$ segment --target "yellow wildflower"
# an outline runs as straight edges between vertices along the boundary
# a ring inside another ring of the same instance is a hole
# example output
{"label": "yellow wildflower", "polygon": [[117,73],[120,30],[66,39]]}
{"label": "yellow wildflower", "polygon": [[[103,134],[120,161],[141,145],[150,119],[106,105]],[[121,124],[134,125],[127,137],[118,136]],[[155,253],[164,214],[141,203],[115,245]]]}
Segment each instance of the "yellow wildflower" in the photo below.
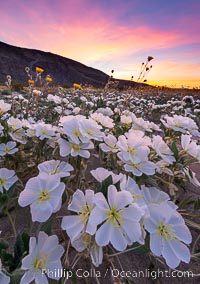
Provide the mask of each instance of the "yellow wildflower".
{"label": "yellow wildflower", "polygon": [[82,89],[81,85],[76,83],[74,83],[73,86],[75,89]]}
{"label": "yellow wildflower", "polygon": [[39,73],[43,73],[44,71],[45,70],[39,67],[36,67],[36,72]]}

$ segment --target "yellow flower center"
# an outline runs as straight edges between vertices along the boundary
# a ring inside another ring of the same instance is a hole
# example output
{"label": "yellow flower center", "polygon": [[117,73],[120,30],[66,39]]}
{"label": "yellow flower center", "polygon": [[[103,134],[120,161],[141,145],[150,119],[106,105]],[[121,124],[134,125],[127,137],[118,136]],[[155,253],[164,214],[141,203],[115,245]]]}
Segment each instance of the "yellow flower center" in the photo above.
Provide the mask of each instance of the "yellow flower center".
{"label": "yellow flower center", "polygon": [[174,231],[172,230],[170,225],[168,224],[166,224],[162,222],[161,221],[157,228],[157,233],[166,240],[171,240],[175,239]]}
{"label": "yellow flower center", "polygon": [[21,129],[18,129],[14,131],[14,134],[18,134],[16,135],[21,134]]}
{"label": "yellow flower center", "polygon": [[54,175],[60,172],[56,169],[57,170],[52,171],[48,174],[53,175]]}
{"label": "yellow flower center", "polygon": [[3,187],[6,183],[6,179],[2,178],[0,178],[0,186]]}
{"label": "yellow flower center", "polygon": [[74,144],[73,142],[72,147],[72,149],[75,151],[80,151],[81,147],[79,144]]}
{"label": "yellow flower center", "polygon": [[48,131],[46,130],[42,130],[41,133],[43,135],[47,135],[48,133]]}
{"label": "yellow flower center", "polygon": [[73,130],[73,135],[76,137],[80,137],[81,135],[80,131],[78,129],[74,129],[76,130]]}
{"label": "yellow flower center", "polygon": [[85,246],[88,246],[90,244],[91,240],[91,235],[90,235],[86,233],[86,234],[83,235],[82,240]]}
{"label": "yellow flower center", "polygon": [[89,136],[93,135],[93,130],[88,129],[86,132]]}
{"label": "yellow flower center", "polygon": [[35,271],[40,270],[46,269],[46,268],[48,261],[48,255],[49,254],[41,253],[38,258],[35,259],[33,265]]}
{"label": "yellow flower center", "polygon": [[122,224],[123,220],[122,216],[123,212],[123,210],[117,210],[119,209],[115,207],[111,207],[113,208],[107,210],[106,214],[108,222],[114,223],[112,224],[115,226],[120,227],[120,224]]}
{"label": "yellow flower center", "polygon": [[79,216],[80,220],[85,224],[86,224],[88,220],[93,207],[91,206],[83,206],[82,209],[82,211],[80,215]]}
{"label": "yellow flower center", "polygon": [[6,153],[9,153],[10,149],[9,147],[5,147],[3,151]]}
{"label": "yellow flower center", "polygon": [[38,203],[42,203],[50,199],[50,194],[48,190],[44,190],[40,192],[38,196],[39,198]]}
{"label": "yellow flower center", "polygon": [[132,155],[136,153],[136,149],[129,147],[128,146],[127,152]]}
{"label": "yellow flower center", "polygon": [[181,125],[178,123],[174,123],[174,127],[179,128],[181,128]]}
{"label": "yellow flower center", "polygon": [[135,201],[143,198],[143,196],[144,195],[140,194],[133,193],[134,202]]}
{"label": "yellow flower center", "polygon": [[131,161],[130,166],[134,169],[139,169],[140,168],[139,164],[135,164],[132,162]]}

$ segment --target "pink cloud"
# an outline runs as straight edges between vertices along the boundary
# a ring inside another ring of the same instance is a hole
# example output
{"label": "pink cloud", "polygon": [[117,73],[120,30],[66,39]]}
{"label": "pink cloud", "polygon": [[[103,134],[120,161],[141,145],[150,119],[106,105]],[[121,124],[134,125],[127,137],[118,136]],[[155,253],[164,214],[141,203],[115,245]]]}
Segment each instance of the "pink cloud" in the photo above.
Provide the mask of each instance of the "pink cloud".
{"label": "pink cloud", "polygon": [[[1,23],[1,28],[0,35],[1,39],[11,44],[53,52],[79,61],[94,67],[93,63],[101,61],[117,67],[120,71],[118,77],[130,77],[131,71],[139,69],[137,64],[125,64],[125,59],[139,52],[148,52],[148,50],[157,49],[163,50],[185,44],[195,43],[199,41],[196,31],[200,24],[200,19],[184,16],[180,19],[176,19],[177,28],[172,31],[162,30],[162,23],[156,27],[149,26],[144,22],[139,22],[135,26],[125,24],[119,21],[120,14],[126,11],[128,6],[124,5],[123,3],[111,12],[100,7],[94,3],[90,3],[90,1],[74,0],[66,1],[55,1],[55,4],[47,5],[47,1],[35,2],[35,7],[21,1],[14,1],[15,10],[12,10],[8,0],[3,3],[4,8],[9,8],[12,13],[6,13],[2,10],[0,11]],[[199,64],[194,65],[190,64],[180,64],[176,62],[165,61],[167,62],[156,62],[149,76],[154,79],[161,75],[169,77],[172,73],[179,76],[199,76]],[[186,57],[192,59],[195,54],[188,51]],[[137,58],[132,58],[135,63]]]}

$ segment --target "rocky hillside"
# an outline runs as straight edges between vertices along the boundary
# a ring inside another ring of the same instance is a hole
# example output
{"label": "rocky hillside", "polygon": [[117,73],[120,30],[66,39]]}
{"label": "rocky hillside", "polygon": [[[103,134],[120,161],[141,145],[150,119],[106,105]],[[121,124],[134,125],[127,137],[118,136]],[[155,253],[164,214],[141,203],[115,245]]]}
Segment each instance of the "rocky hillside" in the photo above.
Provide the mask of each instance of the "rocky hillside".
{"label": "rocky hillside", "polygon": [[17,47],[0,42],[0,84],[4,84],[7,74],[11,75],[13,80],[18,83],[26,84],[28,78],[25,69],[26,66],[30,67],[32,71],[32,74],[34,74],[36,66],[43,68],[45,71],[43,77],[48,74],[52,76],[55,84],[63,85],[77,83],[87,83],[91,84],[95,86],[103,86],[108,79],[108,75],[96,69],[92,68],[73,60],[54,54],[49,52],[45,52],[38,50]]}

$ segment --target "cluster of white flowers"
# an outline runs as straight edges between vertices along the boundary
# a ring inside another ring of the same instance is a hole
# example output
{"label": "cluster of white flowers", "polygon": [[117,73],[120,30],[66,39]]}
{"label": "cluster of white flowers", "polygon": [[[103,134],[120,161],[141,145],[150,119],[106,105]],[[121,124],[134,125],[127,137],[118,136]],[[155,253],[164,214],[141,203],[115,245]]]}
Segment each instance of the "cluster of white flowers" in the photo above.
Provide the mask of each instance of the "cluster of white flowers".
{"label": "cluster of white flowers", "polygon": [[175,115],[172,117],[166,115],[164,118],[164,119],[161,120],[163,124],[164,124],[166,128],[173,129],[174,131],[178,131],[185,134],[187,132],[195,136],[200,137],[200,132],[198,131],[198,127],[196,123],[191,118],[180,115]]}
{"label": "cluster of white flowers", "polygon": [[61,207],[62,197],[65,187],[65,183],[61,182],[61,178],[64,177],[69,176],[71,171],[73,170],[73,167],[69,164],[63,161],[62,162],[54,160],[44,162],[38,165],[39,175],[28,180],[24,190],[21,193],[18,200],[20,206],[24,207],[30,204],[32,218],[33,222],[37,221],[40,222],[44,222],[48,220],[52,214],[52,213],[57,212]]}
{"label": "cluster of white flowers", "polygon": [[185,244],[191,244],[191,234],[182,217],[177,211],[177,206],[171,201],[168,194],[155,188],[142,186],[141,190],[133,179],[129,177],[126,182],[121,184],[119,192],[114,184],[123,178],[101,168],[99,168],[92,172],[92,173],[99,182],[105,180],[109,175],[113,177],[113,184],[109,185],[107,189],[107,197],[105,197],[102,192],[94,193],[94,190],[87,189],[84,194],[79,188],[74,194],[71,202],[68,207],[68,210],[73,211],[76,215],[64,216],[62,222],[62,228],[66,231],[70,238],[73,246],[79,251],[89,248],[90,249],[96,247],[96,254],[100,255],[95,260],[94,265],[99,266],[102,261],[102,248],[110,243],[117,250],[122,251],[135,242],[144,244],[146,235],[145,229],[150,235],[150,250],[157,256],[163,256],[169,267],[174,268],[178,266],[181,260],[187,263],[190,261],[190,253],[188,248]]}
{"label": "cluster of white flowers", "polygon": [[[72,246],[79,252],[86,251],[90,257],[94,266],[98,267],[103,261],[105,246],[111,246],[118,251],[124,251],[135,243],[146,246],[150,238],[150,250],[155,256],[164,258],[168,266],[174,270],[181,262],[189,263],[191,256],[188,246],[192,240],[191,234],[175,203],[171,201],[169,194],[173,194],[169,186],[177,188],[173,183],[176,178],[188,180],[198,188],[200,184],[190,167],[190,163],[200,163],[200,146],[198,140],[200,134],[197,124],[193,118],[198,111],[198,101],[192,100],[194,111],[190,107],[182,113],[183,100],[174,99],[168,100],[162,105],[152,95],[147,98],[141,98],[140,94],[134,97],[130,94],[119,94],[115,96],[111,91],[105,97],[103,91],[98,97],[92,93],[85,95],[70,93],[61,96],[49,94],[45,102],[44,98],[39,98],[46,104],[41,113],[51,107],[52,116],[57,118],[51,122],[41,115],[25,117],[22,113],[10,115],[11,105],[0,99],[0,162],[6,163],[0,170],[0,194],[4,194],[17,183],[19,170],[16,165],[14,172],[11,161],[20,158],[28,157],[26,163],[33,162],[28,168],[32,166],[38,172],[37,176],[29,178],[19,195],[18,203],[21,207],[30,206],[31,217],[33,222],[48,222],[62,207],[67,207],[67,214],[62,216],[61,227],[68,234]],[[45,232],[41,231],[36,236],[30,238],[28,255],[23,258],[21,268],[24,272],[20,284],[31,283],[34,279],[36,283],[48,283],[46,271],[50,269],[62,269],[61,258],[65,249],[60,245],[57,235],[48,236]],[[99,167],[87,172],[93,180],[87,183],[85,172],[89,161],[93,167],[95,158]],[[148,120],[150,116],[149,111],[159,110],[161,115],[156,123]],[[10,280],[2,268],[0,260],[0,283],[8,284]],[[27,153],[28,149],[36,149],[37,160]],[[13,100],[22,100],[28,104],[25,98],[16,95]],[[99,97],[103,102],[106,107],[98,107]],[[35,95],[41,95],[40,90],[35,90]],[[59,277],[52,274],[53,279],[58,281]],[[77,181],[80,186],[71,186]],[[157,186],[161,181],[161,187]],[[81,182],[85,182],[83,187]]]}
{"label": "cluster of white flowers", "polygon": [[90,158],[90,153],[88,150],[95,148],[92,140],[101,141],[103,140],[104,135],[101,129],[102,127],[98,125],[95,121],[91,119],[87,119],[83,116],[77,116],[73,116],[63,117],[61,121],[63,127],[61,133],[67,137],[67,139],[61,138],[58,141],[60,148],[60,155],[64,157],[70,155],[75,157],[80,156],[86,158]]}

